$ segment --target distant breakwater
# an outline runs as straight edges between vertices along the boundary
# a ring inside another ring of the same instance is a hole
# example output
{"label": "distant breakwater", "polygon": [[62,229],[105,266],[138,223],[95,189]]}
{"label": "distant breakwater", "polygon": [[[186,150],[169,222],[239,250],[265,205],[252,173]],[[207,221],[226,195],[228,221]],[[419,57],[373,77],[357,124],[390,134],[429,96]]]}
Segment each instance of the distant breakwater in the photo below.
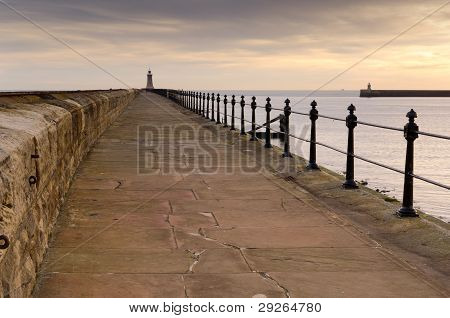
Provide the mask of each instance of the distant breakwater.
{"label": "distant breakwater", "polygon": [[372,98],[373,97],[450,97],[450,90],[372,90],[364,89],[360,91],[360,97]]}

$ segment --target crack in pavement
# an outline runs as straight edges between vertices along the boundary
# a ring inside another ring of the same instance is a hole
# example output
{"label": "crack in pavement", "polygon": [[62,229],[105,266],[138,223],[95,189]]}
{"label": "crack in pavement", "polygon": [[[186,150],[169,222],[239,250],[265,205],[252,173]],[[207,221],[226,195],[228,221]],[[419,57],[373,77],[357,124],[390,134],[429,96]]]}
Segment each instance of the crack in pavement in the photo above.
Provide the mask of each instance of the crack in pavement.
{"label": "crack in pavement", "polygon": [[266,279],[274,283],[278,288],[282,289],[286,297],[287,298],[291,298],[290,294],[288,289],[282,285],[275,279],[267,273],[265,272],[258,272],[259,275],[264,279]]}
{"label": "crack in pavement", "polygon": [[229,243],[222,242],[207,236],[204,229],[200,227],[198,231],[202,238],[213,241],[227,247],[232,248],[238,250],[252,273],[258,273],[262,278],[270,281],[280,289],[284,291],[283,292],[287,298],[291,298],[290,293],[288,289],[282,285],[275,279],[267,273],[265,272],[261,272],[253,269],[249,263],[243,252],[245,249],[233,244]]}
{"label": "crack in pavement", "polygon": [[216,217],[214,213],[215,212],[211,212],[211,214],[216,224],[216,227],[220,227],[220,225],[217,218]]}
{"label": "crack in pavement", "polygon": [[192,251],[188,249],[185,251],[192,255],[193,261],[193,263],[191,264],[187,273],[192,274],[194,273],[194,269],[196,265],[200,262],[200,256],[208,250],[205,249],[199,252]]}
{"label": "crack in pavement", "polygon": [[183,283],[184,293],[186,298],[190,298],[187,292],[187,289],[184,275],[181,275],[181,279]]}
{"label": "crack in pavement", "polygon": [[176,236],[175,227],[171,222],[170,219],[170,215],[166,215],[166,219],[165,220],[169,225],[171,229],[172,234],[174,238],[175,245],[177,249],[179,248],[178,241]]}
{"label": "crack in pavement", "polygon": [[123,184],[122,180],[116,180],[117,184],[118,183],[116,187],[113,189],[115,190],[119,189]]}

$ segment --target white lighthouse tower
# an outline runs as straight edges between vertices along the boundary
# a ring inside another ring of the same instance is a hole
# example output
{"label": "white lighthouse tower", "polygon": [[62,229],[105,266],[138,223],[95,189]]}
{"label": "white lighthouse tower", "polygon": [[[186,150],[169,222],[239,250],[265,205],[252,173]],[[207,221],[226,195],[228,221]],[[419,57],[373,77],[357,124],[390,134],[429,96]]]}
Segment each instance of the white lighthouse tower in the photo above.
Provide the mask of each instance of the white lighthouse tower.
{"label": "white lighthouse tower", "polygon": [[152,90],[154,89],[153,82],[153,76],[151,70],[149,70],[147,74],[147,84],[146,89],[148,90]]}

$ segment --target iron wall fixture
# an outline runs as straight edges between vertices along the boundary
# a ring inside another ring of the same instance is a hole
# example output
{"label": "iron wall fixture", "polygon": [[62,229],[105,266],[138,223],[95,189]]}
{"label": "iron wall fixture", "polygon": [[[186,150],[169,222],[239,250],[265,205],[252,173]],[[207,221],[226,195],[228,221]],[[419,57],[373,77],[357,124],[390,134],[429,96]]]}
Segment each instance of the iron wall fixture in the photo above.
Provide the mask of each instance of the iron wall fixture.
{"label": "iron wall fixture", "polygon": [[0,249],[6,249],[10,246],[10,242],[7,236],[5,235],[0,235]]}

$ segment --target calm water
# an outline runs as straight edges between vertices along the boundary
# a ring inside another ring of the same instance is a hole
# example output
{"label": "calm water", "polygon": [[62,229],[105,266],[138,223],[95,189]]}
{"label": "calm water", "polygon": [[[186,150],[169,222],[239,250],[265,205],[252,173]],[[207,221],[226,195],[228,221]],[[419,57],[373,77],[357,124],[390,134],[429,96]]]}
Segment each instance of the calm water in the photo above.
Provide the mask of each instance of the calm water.
{"label": "calm water", "polygon": [[[356,107],[358,120],[401,128],[407,123],[406,113],[412,108],[418,113],[417,123],[421,130],[450,136],[450,98],[359,98],[359,91],[321,91],[311,97],[303,98],[310,92],[298,91],[234,91],[233,94],[247,96],[246,101],[250,103],[250,96],[256,96],[258,105],[265,105],[265,100],[269,95],[272,99],[272,107],[283,108],[285,99],[289,98],[294,111],[309,112],[312,99],[317,101],[320,114],[343,118],[348,114],[347,108],[352,102]],[[355,154],[404,170],[406,143],[402,132],[393,131],[359,125],[355,130]],[[450,141],[423,136],[415,141],[415,173],[447,185],[450,185]],[[367,181],[369,187],[386,191],[388,195],[401,200],[403,188],[403,176],[395,172],[355,159],[355,179]],[[450,222],[450,191],[420,181],[415,179],[415,205],[423,211]],[[343,122],[320,118],[317,122],[317,140],[341,149],[346,150],[347,130]],[[346,156],[319,146],[317,152],[317,163],[341,174],[345,170]],[[292,114],[291,119],[292,130],[295,134],[309,139],[309,117]],[[309,144],[296,140],[292,140],[292,151],[306,158],[309,156]],[[265,111],[257,108],[257,122],[261,123],[265,121]],[[271,116],[276,116],[280,111],[273,110]],[[222,95],[230,92],[221,91]],[[250,119],[248,111],[245,116]]]}

